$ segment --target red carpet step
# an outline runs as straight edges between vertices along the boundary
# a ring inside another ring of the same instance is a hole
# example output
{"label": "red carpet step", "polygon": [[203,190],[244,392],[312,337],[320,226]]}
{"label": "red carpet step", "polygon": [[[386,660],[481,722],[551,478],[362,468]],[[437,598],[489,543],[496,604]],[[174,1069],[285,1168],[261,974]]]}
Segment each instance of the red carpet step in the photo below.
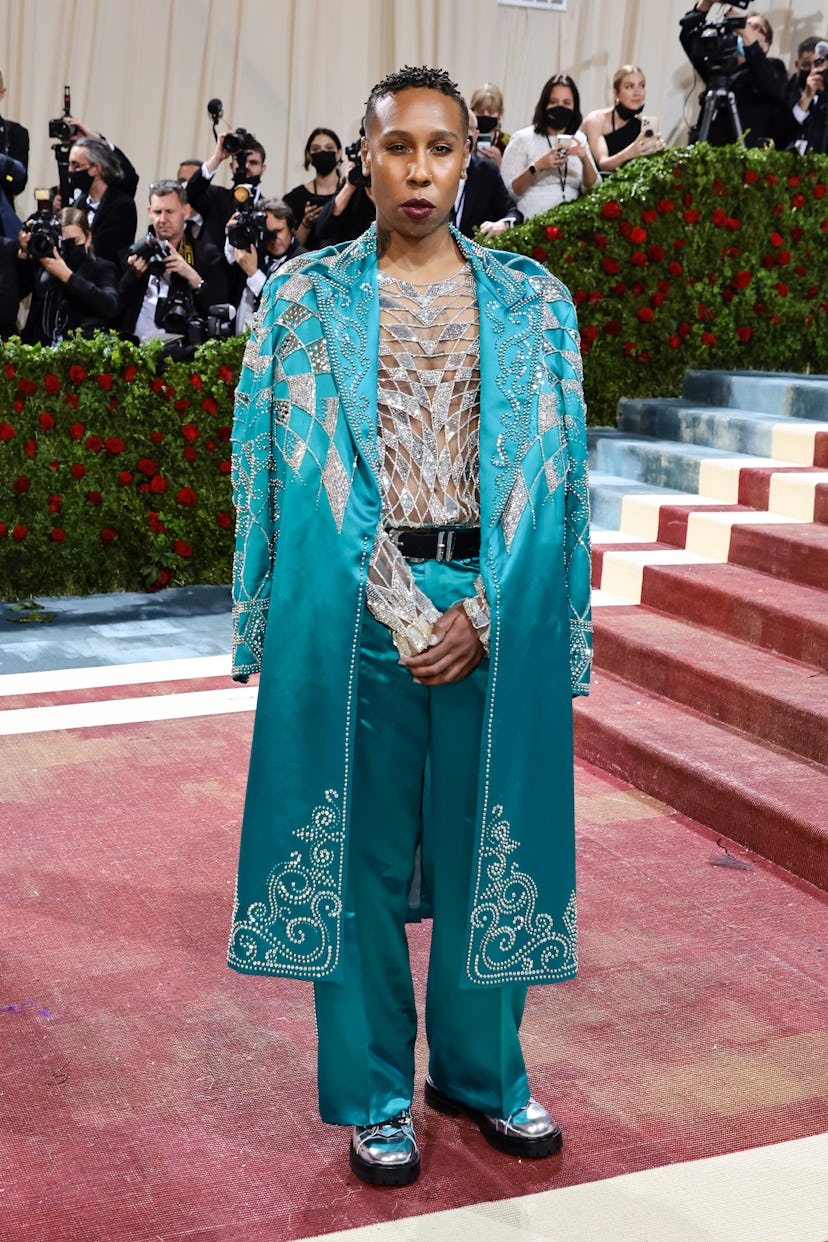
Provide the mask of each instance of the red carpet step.
{"label": "red carpet step", "polygon": [[797,524],[792,526],[780,525],[760,526],[734,525],[731,537],[729,561],[753,569],[808,586],[828,591],[828,527],[823,524]]}
{"label": "red carpet step", "polygon": [[702,709],[706,715],[819,763],[828,763],[828,680],[819,669],[712,632],[701,636],[695,627],[643,607],[598,609],[594,621],[596,666],[681,704]]}
{"label": "red carpet step", "polygon": [[575,752],[582,758],[670,803],[683,813],[740,842],[819,887],[828,888],[828,772],[823,767],[734,729],[598,669],[590,698],[575,701]]}

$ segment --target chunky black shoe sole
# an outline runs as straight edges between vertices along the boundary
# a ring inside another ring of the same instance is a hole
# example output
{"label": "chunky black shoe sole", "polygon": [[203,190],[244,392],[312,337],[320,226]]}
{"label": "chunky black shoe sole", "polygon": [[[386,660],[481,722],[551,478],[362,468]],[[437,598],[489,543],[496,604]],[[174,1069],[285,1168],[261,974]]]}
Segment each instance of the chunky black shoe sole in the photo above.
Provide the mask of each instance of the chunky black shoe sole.
{"label": "chunky black shoe sole", "polygon": [[365,1161],[360,1157],[351,1143],[349,1154],[349,1161],[351,1169],[359,1178],[367,1183],[380,1186],[403,1186],[411,1184],[420,1176],[420,1157],[419,1153],[414,1161],[395,1167],[389,1167],[370,1163]]}
{"label": "chunky black shoe sole", "polygon": [[504,1134],[497,1130],[485,1114],[450,1098],[427,1079],[423,1095],[428,1106],[448,1116],[455,1117],[459,1115],[467,1116],[477,1124],[483,1136],[490,1145],[499,1150],[509,1154],[530,1158],[540,1158],[554,1154],[562,1148],[563,1142],[561,1128],[557,1125],[551,1133],[539,1139],[525,1138]]}

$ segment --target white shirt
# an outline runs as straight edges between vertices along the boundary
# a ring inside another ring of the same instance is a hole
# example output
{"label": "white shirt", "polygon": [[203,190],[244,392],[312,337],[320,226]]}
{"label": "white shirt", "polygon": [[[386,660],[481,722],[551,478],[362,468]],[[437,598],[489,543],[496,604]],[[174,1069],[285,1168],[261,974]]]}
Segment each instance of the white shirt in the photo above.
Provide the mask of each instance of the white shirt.
{"label": "white shirt", "polygon": [[[544,134],[537,134],[533,126],[514,132],[503,155],[500,172],[507,189],[517,200],[518,206],[526,219],[546,211],[565,201],[572,201],[584,192],[583,181],[583,166],[579,157],[573,155],[568,158],[564,175],[562,169],[543,169],[538,172],[528,190],[519,197],[515,195],[511,182],[554,146],[554,139]],[[594,165],[587,138],[579,129],[573,137],[587,148],[587,156]]]}
{"label": "white shirt", "polygon": [[169,279],[166,275],[162,277],[151,275],[148,284],[135,326],[134,333],[140,342],[166,335],[166,331],[155,324],[155,315],[158,298],[169,296],[170,284]]}

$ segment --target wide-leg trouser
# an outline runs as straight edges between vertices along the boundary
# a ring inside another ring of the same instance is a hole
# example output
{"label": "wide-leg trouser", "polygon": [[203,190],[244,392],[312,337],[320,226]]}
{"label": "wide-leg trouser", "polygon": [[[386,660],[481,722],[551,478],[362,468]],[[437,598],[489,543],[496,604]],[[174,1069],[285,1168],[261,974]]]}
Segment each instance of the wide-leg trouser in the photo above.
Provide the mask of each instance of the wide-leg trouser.
{"label": "wide-leg trouser", "polygon": [[[433,920],[426,1003],[430,1077],[448,1095],[493,1116],[507,1116],[527,1103],[529,1091],[518,1033],[526,994],[524,986],[463,987],[482,722],[487,680],[487,660],[461,682],[431,688],[416,684],[399,660],[388,631],[366,611],[360,652],[358,708],[351,797],[348,874],[343,925],[343,980],[315,984],[320,1112],[324,1122],[362,1126],[379,1123],[410,1106],[413,1093],[416,1016],[405,926],[416,847],[420,843],[423,878],[432,902]],[[442,564],[431,561],[412,565],[418,583],[441,610],[474,590],[477,561]]]}

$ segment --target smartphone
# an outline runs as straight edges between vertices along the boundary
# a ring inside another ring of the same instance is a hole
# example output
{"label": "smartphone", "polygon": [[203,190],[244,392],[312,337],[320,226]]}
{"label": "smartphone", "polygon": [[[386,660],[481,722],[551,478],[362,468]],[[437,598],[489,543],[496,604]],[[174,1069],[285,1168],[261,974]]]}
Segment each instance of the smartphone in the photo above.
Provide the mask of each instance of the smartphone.
{"label": "smartphone", "polygon": [[558,135],[556,142],[556,148],[560,150],[567,150],[574,140],[573,135]]}
{"label": "smartphone", "polygon": [[654,116],[641,115],[641,136],[647,138],[655,138],[659,133],[659,118]]}
{"label": "smartphone", "polygon": [[487,134],[479,133],[477,140],[477,147],[485,145],[489,146],[491,145],[492,137],[491,133]]}

